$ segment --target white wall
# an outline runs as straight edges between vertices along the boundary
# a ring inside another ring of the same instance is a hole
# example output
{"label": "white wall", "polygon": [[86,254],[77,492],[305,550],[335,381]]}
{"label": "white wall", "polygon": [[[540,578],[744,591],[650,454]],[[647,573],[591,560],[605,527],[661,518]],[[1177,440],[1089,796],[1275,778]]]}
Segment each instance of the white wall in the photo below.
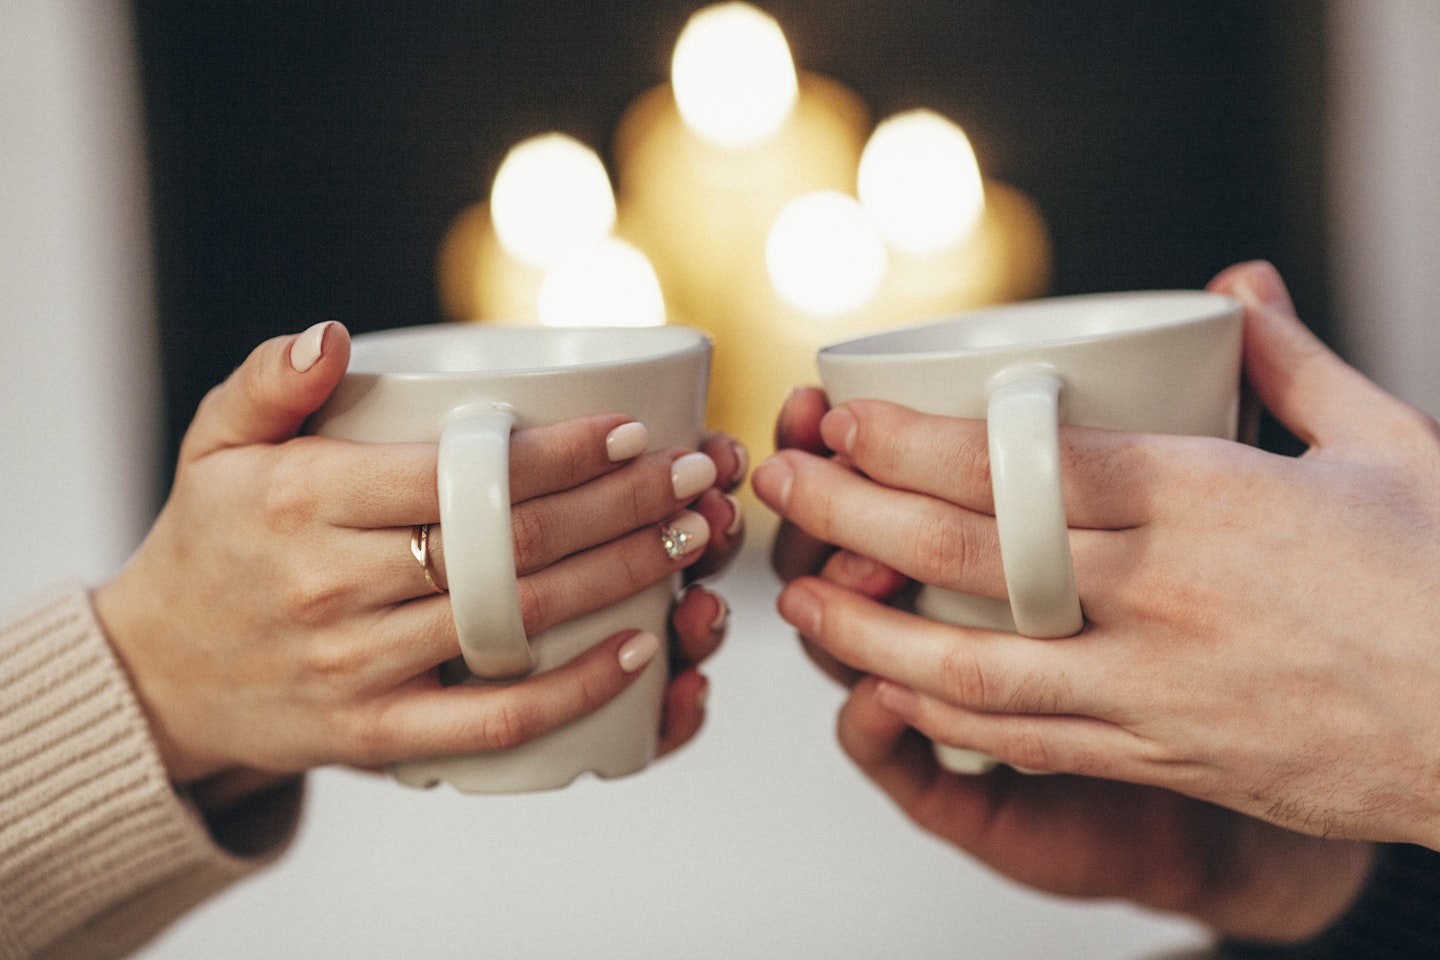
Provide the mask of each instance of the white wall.
{"label": "white wall", "polygon": [[1332,139],[1329,156],[1337,306],[1345,353],[1382,385],[1435,416],[1440,416],[1440,3],[1435,0],[1332,0],[1329,28],[1332,41]]}
{"label": "white wall", "polygon": [[0,605],[7,605],[63,579],[97,580],[115,570],[137,543],[151,513],[157,421],[149,242],[144,213],[144,178],[128,21],[122,4],[89,0],[6,0],[0,4],[0,545]]}

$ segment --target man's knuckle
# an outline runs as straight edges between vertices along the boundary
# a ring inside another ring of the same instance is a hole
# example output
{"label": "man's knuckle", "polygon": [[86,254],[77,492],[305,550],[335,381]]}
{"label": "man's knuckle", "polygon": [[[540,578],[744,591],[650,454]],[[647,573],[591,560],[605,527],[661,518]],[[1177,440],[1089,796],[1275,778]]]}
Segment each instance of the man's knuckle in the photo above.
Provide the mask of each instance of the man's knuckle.
{"label": "man's knuckle", "polygon": [[921,581],[940,586],[954,588],[963,583],[978,561],[977,550],[972,537],[962,521],[948,512],[930,511],[920,521],[911,545],[913,569],[919,571]]}
{"label": "man's knuckle", "polygon": [[973,652],[961,648],[947,651],[943,656],[940,663],[941,679],[945,689],[950,690],[960,706],[971,709],[984,709],[988,707],[992,693],[990,683]]}

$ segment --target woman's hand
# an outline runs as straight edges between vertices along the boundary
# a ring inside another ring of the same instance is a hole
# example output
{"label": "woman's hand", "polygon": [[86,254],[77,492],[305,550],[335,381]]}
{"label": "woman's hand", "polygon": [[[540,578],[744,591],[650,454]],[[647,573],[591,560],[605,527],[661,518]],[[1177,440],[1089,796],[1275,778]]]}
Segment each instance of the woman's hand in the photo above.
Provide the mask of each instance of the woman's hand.
{"label": "woman's hand", "polygon": [[[1434,422],[1384,393],[1329,352],[1297,320],[1274,268],[1252,263],[1223,273],[1212,285],[1246,301],[1246,373],[1261,402],[1311,447],[1302,459],[1287,459],[1221,440],[1062,430],[1065,494],[1085,630],[1071,639],[1044,641],[928,622],[821,579],[795,579],[781,596],[781,613],[829,656],[859,672],[884,677],[872,695],[896,717],[935,739],[980,750],[1021,766],[1162,787],[1307,834],[1440,845],[1440,667],[1435,654],[1440,635],[1440,441]],[[789,450],[758,468],[753,482],[762,499],[811,535],[915,580],[990,597],[1004,596],[982,423],[921,416],[884,403],[851,403],[824,416],[821,433],[845,464]]]}
{"label": "woman's hand", "polygon": [[[631,630],[607,639],[566,666],[502,688],[441,685],[439,666],[459,653],[448,598],[434,593],[409,548],[414,526],[438,521],[435,444],[364,444],[296,435],[342,377],[349,356],[349,336],[339,324],[323,324],[302,335],[269,340],[204,401],[182,445],[173,491],[149,535],[122,573],[95,593],[96,612],[129,673],[171,776],[182,785],[248,770],[247,782],[272,779],[323,764],[342,763],[370,767],[407,758],[513,747],[593,710],[617,695],[664,646],[664,639]],[[645,451],[644,429],[622,416],[608,414],[515,433],[510,476],[520,601],[530,634],[626,597],[677,571],[732,554],[741,536],[737,505],[725,492],[743,468],[743,452],[723,436],[708,443],[727,467],[718,480],[715,458],[685,450]],[[724,600],[693,586],[673,613],[675,675],[667,699],[662,749],[673,749],[694,733],[703,717],[704,680],[693,668],[717,647],[724,630]],[[660,545],[660,524],[680,525],[694,536],[691,552],[672,560]],[[443,531],[435,529],[436,571],[443,584]]]}

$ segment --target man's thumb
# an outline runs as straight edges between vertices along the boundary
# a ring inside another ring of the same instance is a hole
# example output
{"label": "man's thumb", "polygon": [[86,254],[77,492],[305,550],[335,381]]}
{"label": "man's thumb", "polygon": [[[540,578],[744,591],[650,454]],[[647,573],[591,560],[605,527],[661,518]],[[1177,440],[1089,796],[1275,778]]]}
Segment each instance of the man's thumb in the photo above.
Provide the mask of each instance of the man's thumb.
{"label": "man's thumb", "polygon": [[1247,377],[1260,402],[1301,441],[1315,448],[1362,441],[1374,432],[1377,421],[1395,402],[1330,349],[1297,318],[1281,277],[1272,265],[1261,260],[1229,268],[1212,281],[1210,289],[1236,296],[1245,304],[1245,362]]}

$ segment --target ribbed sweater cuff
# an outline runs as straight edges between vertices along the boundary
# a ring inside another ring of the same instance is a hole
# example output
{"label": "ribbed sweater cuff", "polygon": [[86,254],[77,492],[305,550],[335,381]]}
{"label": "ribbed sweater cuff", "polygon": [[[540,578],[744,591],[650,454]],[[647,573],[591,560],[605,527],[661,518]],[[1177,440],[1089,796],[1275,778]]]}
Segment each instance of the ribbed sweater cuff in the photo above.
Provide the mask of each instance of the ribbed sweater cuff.
{"label": "ribbed sweater cuff", "polygon": [[1350,910],[1335,925],[1308,944],[1279,948],[1255,944],[1225,943],[1222,956],[1236,960],[1406,960],[1440,957],[1440,852],[1412,845],[1384,845],[1379,849],[1370,880]]}
{"label": "ribbed sweater cuff", "polygon": [[218,847],[193,809],[176,794],[150,738],[147,723],[125,675],[95,619],[85,589],[75,585],[0,622],[0,958],[32,957],[65,935],[75,933],[185,877],[185,885],[211,892],[257,867],[259,863],[234,857]]}

